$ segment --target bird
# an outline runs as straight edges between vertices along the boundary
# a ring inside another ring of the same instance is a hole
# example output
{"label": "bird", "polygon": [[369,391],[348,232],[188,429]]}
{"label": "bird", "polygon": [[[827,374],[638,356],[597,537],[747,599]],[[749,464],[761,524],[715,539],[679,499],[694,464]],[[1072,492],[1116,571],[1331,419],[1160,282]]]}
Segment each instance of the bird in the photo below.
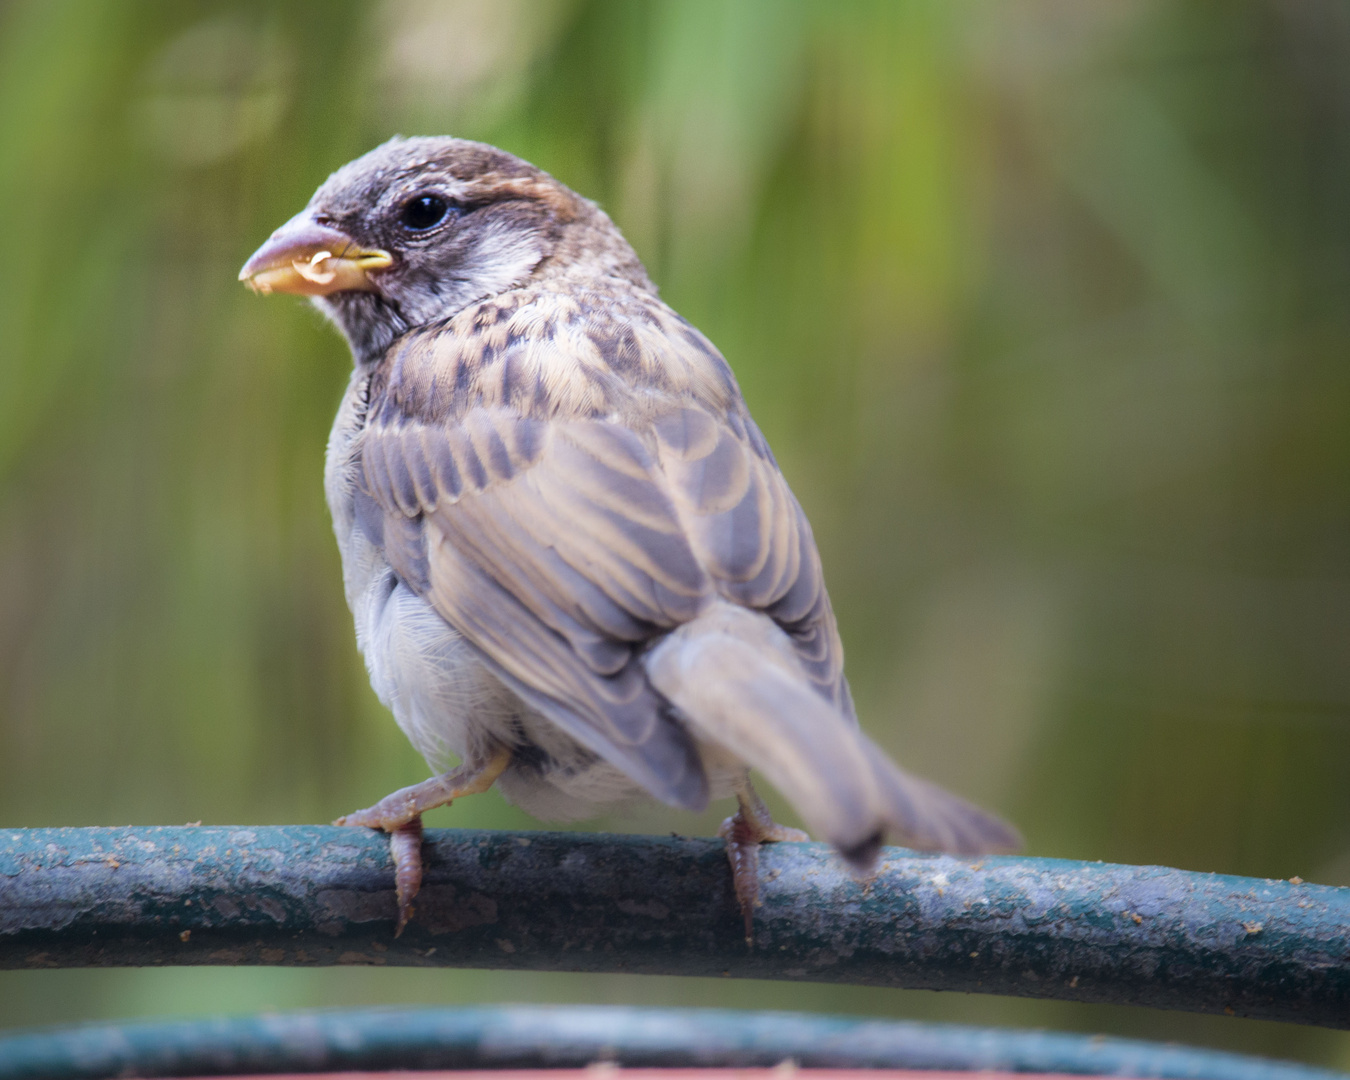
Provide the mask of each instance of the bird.
{"label": "bird", "polygon": [[256,292],[306,296],[347,338],[354,366],[327,445],[324,482],[357,638],[374,690],[435,774],[335,823],[387,831],[395,870],[398,935],[410,921],[421,880],[421,814],[496,785],[507,800],[542,820],[580,820],[648,798],[691,812],[733,795],[738,809],[721,825],[747,941],[752,941],[760,844],[809,838],[774,821],[749,779],[752,768],[783,795],[811,834],[828,841],[855,874],[870,873],[887,836],[916,849],[974,855],[1016,850],[1019,834],[997,817],[896,765],[860,727],[843,668],[843,650],[811,528],[744,400],[730,366],[710,341],[664,302],[633,249],[602,208],[528,162],[487,144],[451,137],[395,137],[339,169],[248,260],[238,276]]}

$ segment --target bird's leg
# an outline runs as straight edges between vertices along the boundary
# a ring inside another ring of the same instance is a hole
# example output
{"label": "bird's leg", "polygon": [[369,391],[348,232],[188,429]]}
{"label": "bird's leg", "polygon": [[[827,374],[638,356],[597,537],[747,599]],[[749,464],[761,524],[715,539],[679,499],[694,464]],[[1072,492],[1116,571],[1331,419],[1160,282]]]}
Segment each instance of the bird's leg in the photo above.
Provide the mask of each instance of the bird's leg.
{"label": "bird's leg", "polygon": [[400,935],[413,913],[412,901],[419,891],[422,877],[421,847],[422,831],[421,815],[429,810],[451,803],[455,798],[487,791],[510,763],[511,751],[499,747],[487,761],[466,762],[454,770],[392,793],[369,808],[338,818],[334,825],[378,828],[390,833],[390,851],[394,862],[398,916],[395,937]]}
{"label": "bird's leg", "polygon": [[486,760],[469,761],[446,773],[394,792],[370,807],[344,816],[334,821],[336,825],[372,827],[391,832],[430,810],[450,803],[457,798],[486,791],[499,777],[511,760],[511,751],[500,747]]}
{"label": "bird's leg", "polygon": [[734,889],[743,914],[747,944],[753,944],[753,910],[760,902],[758,898],[758,873],[759,847],[762,843],[784,841],[806,841],[811,838],[801,830],[784,826],[774,822],[767,808],[752,786],[747,772],[736,786],[738,811],[722,823],[718,834],[725,842],[733,876]]}

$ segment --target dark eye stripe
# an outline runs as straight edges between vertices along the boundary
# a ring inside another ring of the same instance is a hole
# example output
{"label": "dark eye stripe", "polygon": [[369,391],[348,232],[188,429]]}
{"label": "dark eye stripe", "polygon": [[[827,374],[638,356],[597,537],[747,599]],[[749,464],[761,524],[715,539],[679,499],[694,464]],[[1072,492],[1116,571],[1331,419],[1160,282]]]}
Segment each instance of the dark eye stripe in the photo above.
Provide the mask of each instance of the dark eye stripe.
{"label": "dark eye stripe", "polygon": [[401,208],[399,218],[402,225],[411,231],[425,231],[443,222],[450,211],[450,203],[442,197],[434,194],[420,194],[408,199]]}

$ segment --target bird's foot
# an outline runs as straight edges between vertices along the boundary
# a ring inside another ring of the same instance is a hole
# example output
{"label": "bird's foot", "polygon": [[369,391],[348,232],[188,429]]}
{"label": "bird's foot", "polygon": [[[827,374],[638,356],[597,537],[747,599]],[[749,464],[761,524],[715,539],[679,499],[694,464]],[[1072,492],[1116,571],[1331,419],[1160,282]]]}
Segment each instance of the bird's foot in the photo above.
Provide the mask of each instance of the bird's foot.
{"label": "bird's foot", "polygon": [[453,799],[444,797],[443,784],[447,776],[438,776],[418,784],[403,788],[385,797],[372,806],[340,817],[332,823],[338,826],[367,827],[392,832],[420,818],[421,813],[438,806],[445,805]]}
{"label": "bird's foot", "polygon": [[394,863],[398,918],[395,937],[400,935],[413,913],[412,902],[420,888],[422,877],[421,842],[422,838],[422,814],[437,807],[450,804],[456,798],[485,791],[495,782],[511,761],[510,750],[498,749],[486,762],[467,763],[449,772],[395,792],[370,807],[336,819],[334,825],[376,828],[389,833],[391,855]]}
{"label": "bird's foot", "polygon": [[737,791],[739,806],[736,813],[723,821],[718,834],[725,842],[732,873],[734,889],[742,911],[747,945],[753,945],[753,911],[760,903],[758,896],[758,869],[760,844],[769,842],[792,841],[807,841],[811,838],[804,831],[775,823],[767,808],[747,780],[742,788]]}
{"label": "bird's foot", "polygon": [[398,912],[394,937],[399,937],[414,913],[412,902],[419,892],[422,879],[421,845],[423,833],[422,820],[419,816],[392,831],[390,835],[390,851],[394,864],[397,907]]}

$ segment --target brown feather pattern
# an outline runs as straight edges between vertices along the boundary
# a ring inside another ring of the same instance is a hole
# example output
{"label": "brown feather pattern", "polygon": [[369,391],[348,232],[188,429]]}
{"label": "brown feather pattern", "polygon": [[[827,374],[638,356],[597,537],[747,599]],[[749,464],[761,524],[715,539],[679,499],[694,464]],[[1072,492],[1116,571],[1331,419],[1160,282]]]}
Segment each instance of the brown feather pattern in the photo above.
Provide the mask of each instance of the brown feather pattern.
{"label": "brown feather pattern", "polygon": [[[588,746],[649,774],[686,739],[647,682],[638,659],[650,641],[693,618],[716,596],[768,613],[791,634],[803,665],[825,699],[848,710],[841,649],[807,522],[742,404],[729,370],[715,348],[653,296],[616,291],[600,281],[589,288],[520,290],[477,305],[439,327],[410,336],[393,350],[371,380],[370,419],[361,440],[365,492],[391,517],[384,530],[390,563],[530,701]],[[666,792],[688,781],[689,764],[658,784]]]}

